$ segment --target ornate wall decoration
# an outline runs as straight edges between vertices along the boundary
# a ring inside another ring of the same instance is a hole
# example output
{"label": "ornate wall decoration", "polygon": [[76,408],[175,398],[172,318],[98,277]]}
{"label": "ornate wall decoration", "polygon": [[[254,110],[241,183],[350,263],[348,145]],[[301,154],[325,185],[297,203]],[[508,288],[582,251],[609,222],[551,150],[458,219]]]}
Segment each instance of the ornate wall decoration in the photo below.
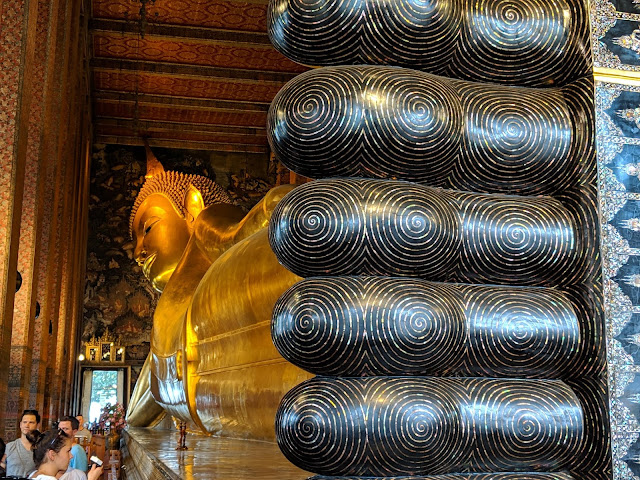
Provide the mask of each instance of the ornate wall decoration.
{"label": "ornate wall decoration", "polygon": [[614,479],[640,478],[640,468],[637,461],[640,448],[640,410],[637,404],[639,368],[637,358],[640,329],[636,316],[640,313],[637,280],[640,274],[640,254],[637,231],[638,208],[637,203],[640,199],[640,184],[636,170],[640,152],[639,130],[633,113],[640,104],[640,88],[599,82],[597,86],[596,95],[598,110],[598,157],[600,173],[603,268],[605,297],[609,303],[606,313],[608,328],[608,365],[610,377],[611,413],[611,426],[613,439]]}
{"label": "ornate wall decoration", "polygon": [[122,58],[138,60],[221,67],[246,69],[300,72],[305,71],[307,68],[294,63],[277,52],[269,45],[231,46],[224,42],[215,43],[209,40],[186,40],[182,42],[174,40],[169,43],[166,39],[148,35],[141,39],[138,35],[127,35],[104,32],[93,34],[94,55],[98,57],[113,58]]}
{"label": "ornate wall decoration", "polygon": [[235,100],[265,102],[270,102],[280,88],[281,84],[253,81],[230,83],[214,79],[203,80],[198,78],[180,77],[166,77],[161,74],[147,73],[140,74],[106,70],[94,72],[95,89],[104,90],[121,90],[129,92],[146,93],[175,96],[186,96],[206,99],[213,98],[228,100]]}
{"label": "ornate wall decoration", "polygon": [[[190,26],[196,26],[227,29],[229,30],[240,29],[259,32],[264,31],[266,12],[266,5],[257,3],[242,1],[180,0],[164,0],[153,5],[153,13],[156,20],[160,23],[166,23]],[[130,18],[139,20],[139,4],[133,3],[127,0],[93,0],[94,17],[122,19],[123,14]]]}
{"label": "ornate wall decoration", "polygon": [[592,12],[592,42],[595,68],[612,69],[631,72],[640,70],[640,5],[632,0],[591,0]]}

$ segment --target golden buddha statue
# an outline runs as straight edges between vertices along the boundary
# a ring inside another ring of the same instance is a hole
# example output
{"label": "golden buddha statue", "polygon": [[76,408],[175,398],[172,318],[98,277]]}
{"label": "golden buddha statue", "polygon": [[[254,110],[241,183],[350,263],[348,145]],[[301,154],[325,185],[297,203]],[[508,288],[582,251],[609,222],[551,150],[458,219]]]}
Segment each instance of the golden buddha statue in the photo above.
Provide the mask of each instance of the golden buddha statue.
{"label": "golden buddha statue", "polygon": [[293,185],[275,187],[247,214],[234,205],[221,187],[205,177],[166,171],[147,147],[147,178],[132,209],[130,228],[135,244],[134,255],[144,274],[161,294],[153,319],[151,350],[129,405],[128,420],[132,426],[148,426],[159,420],[165,411],[182,420],[191,420],[205,432],[239,437],[274,439],[273,421],[279,400],[290,388],[311,375],[288,363],[277,352],[270,338],[270,319],[273,306],[280,295],[299,278],[279,264],[269,245],[266,227],[274,207]]}

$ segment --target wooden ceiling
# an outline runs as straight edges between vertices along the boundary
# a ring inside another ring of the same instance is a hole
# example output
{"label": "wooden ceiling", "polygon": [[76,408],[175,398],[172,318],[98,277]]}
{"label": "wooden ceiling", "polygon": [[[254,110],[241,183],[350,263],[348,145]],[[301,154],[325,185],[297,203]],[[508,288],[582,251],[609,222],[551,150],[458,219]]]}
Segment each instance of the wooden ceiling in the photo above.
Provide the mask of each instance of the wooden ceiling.
{"label": "wooden ceiling", "polygon": [[95,141],[99,143],[141,145],[145,136],[152,146],[234,152],[268,153],[265,127],[268,108],[273,97],[286,82],[307,69],[285,58],[271,46],[266,31],[267,0],[145,0],[143,12],[141,0],[92,0],[90,31],[92,39],[92,73]]}

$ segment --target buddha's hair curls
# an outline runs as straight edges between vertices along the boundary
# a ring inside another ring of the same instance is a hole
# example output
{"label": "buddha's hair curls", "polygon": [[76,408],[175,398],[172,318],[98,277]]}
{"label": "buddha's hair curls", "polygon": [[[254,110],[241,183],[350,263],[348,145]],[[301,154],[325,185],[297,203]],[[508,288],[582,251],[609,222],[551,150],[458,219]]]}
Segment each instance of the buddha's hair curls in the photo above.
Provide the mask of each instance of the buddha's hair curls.
{"label": "buddha's hair curls", "polygon": [[138,210],[143,201],[150,195],[156,193],[163,193],[168,197],[179,212],[182,212],[183,217],[186,217],[186,213],[183,203],[188,188],[192,185],[199,190],[202,196],[205,207],[215,204],[231,204],[232,202],[225,190],[210,179],[204,176],[173,171],[166,171],[146,180],[136,199],[130,216],[129,227],[129,233],[133,239],[133,221]]}

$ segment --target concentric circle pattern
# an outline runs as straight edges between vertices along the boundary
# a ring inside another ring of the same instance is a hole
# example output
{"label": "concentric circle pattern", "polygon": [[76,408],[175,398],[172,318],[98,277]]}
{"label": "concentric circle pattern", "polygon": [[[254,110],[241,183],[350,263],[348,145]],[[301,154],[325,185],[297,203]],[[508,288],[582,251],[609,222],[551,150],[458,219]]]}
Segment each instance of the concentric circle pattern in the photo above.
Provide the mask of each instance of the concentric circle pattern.
{"label": "concentric circle pattern", "polygon": [[546,197],[533,198],[486,195],[459,194],[457,198],[458,213],[461,219],[462,241],[462,254],[459,265],[458,279],[471,283],[488,283],[504,279],[508,282],[532,285],[559,285],[572,273],[571,262],[575,261],[576,229],[573,218],[562,204],[554,199]]}
{"label": "concentric circle pattern", "polygon": [[312,461],[314,466],[319,471],[339,474],[344,471],[351,471],[358,475],[365,471],[367,434],[366,417],[362,400],[366,394],[366,382],[360,382],[356,379],[326,379],[316,378],[312,382],[306,381],[293,388],[283,398],[277,412],[275,421],[276,435],[280,448],[290,461],[298,466]]}
{"label": "concentric circle pattern", "polygon": [[409,67],[449,77],[486,82],[531,86],[563,85],[590,72],[589,26],[586,1],[578,0],[402,0],[391,2],[380,0],[271,0],[268,15],[268,30],[272,43],[282,54],[299,63],[318,66],[346,64],[385,64]]}
{"label": "concentric circle pattern", "polygon": [[[458,473],[456,474],[433,475],[425,476],[407,476],[393,477],[393,480],[486,480],[574,480],[574,477],[566,473],[492,473],[486,474],[464,473]],[[360,477],[346,476],[337,477],[319,476],[317,475],[309,478],[309,480],[389,480],[389,477]]]}
{"label": "concentric circle pattern", "polygon": [[580,343],[580,329],[574,307],[562,293],[548,289],[493,287],[435,283],[406,278],[366,277],[319,277],[304,280],[291,287],[277,302],[273,313],[272,335],[275,346],[286,359],[298,366],[318,375],[356,376],[371,375],[423,375],[454,374],[460,376],[504,376],[557,378],[572,365]]}
{"label": "concentric circle pattern", "polygon": [[[451,80],[411,70],[388,67],[354,66],[317,69],[298,76],[282,88],[272,103],[268,117],[268,136],[270,144],[278,159],[297,173],[313,178],[340,176],[357,176],[379,178],[396,178],[449,188],[488,193],[551,194],[568,187],[584,165],[576,154],[577,145],[590,130],[587,123],[574,124],[574,119],[583,117],[581,110],[575,102],[567,104],[562,89],[532,89],[494,86]],[[588,96],[592,91],[586,86],[573,90]]]}
{"label": "concentric circle pattern", "polygon": [[313,480],[429,480],[601,480],[611,476],[611,465],[598,231],[593,92],[587,0],[270,0],[268,32],[277,50],[297,62],[324,67],[297,76],[276,95],[268,114],[268,140],[279,161],[299,175],[323,179],[300,186],[284,198],[272,216],[269,232],[271,246],[283,266],[306,278],[286,291],[275,305],[271,334],[278,351],[293,364],[319,375],[285,395],[277,417],[278,442],[285,455],[300,468],[322,474]]}
{"label": "concentric circle pattern", "polygon": [[584,415],[579,401],[574,392],[565,383],[549,380],[539,380],[528,382],[511,381],[500,379],[485,379],[480,381],[469,381],[466,385],[472,408],[465,408],[466,420],[474,425],[474,438],[477,443],[470,462],[470,471],[528,471],[533,463],[537,470],[562,470],[577,452],[582,443],[584,423]]}
{"label": "concentric circle pattern", "polygon": [[327,275],[402,275],[438,281],[444,280],[477,283],[509,283],[551,286],[571,273],[574,256],[575,233],[572,218],[560,203],[548,197],[519,197],[473,194],[443,190],[397,181],[353,179],[329,179],[304,184],[291,192],[280,202],[271,219],[269,235],[272,248],[281,263],[291,271],[303,277]]}
{"label": "concentric circle pattern", "polygon": [[500,471],[542,471],[563,468],[582,440],[583,416],[579,401],[563,382],[551,380],[521,380],[420,377],[416,378],[390,377],[348,378],[317,377],[303,383],[285,395],[277,414],[276,423],[278,443],[285,456],[299,467],[323,475],[374,476],[428,475],[461,471],[473,472]]}

